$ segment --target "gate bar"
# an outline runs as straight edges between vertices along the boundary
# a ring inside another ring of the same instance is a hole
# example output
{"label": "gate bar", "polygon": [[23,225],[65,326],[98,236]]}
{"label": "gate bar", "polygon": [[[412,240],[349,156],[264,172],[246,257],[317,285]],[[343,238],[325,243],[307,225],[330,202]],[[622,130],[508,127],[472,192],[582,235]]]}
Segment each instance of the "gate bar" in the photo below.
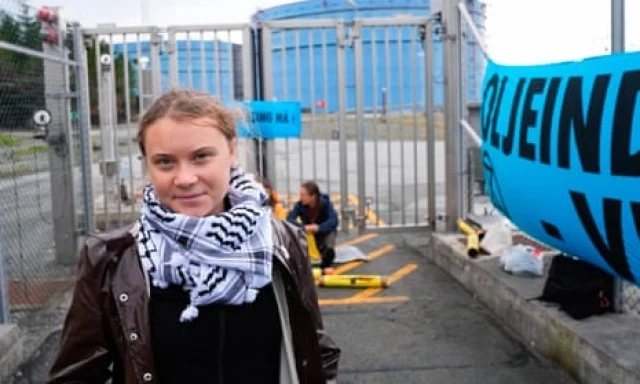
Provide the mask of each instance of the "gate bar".
{"label": "gate bar", "polygon": [[345,124],[346,96],[345,50],[343,49],[345,45],[345,34],[344,23],[340,22],[336,26],[337,44],[337,62],[338,94],[339,111],[338,114],[339,119],[340,145],[340,192],[341,212],[342,230],[347,233],[349,229],[348,204],[348,182],[347,177],[348,173],[347,154],[347,134]]}
{"label": "gate bar", "polygon": [[435,128],[434,87],[433,83],[434,77],[434,69],[433,54],[434,50],[433,37],[433,27],[429,21],[425,25],[424,56],[425,62],[425,101],[427,132],[427,189],[428,211],[428,224],[433,232],[436,228],[436,170],[435,141],[436,137],[435,132]]}
{"label": "gate bar", "polygon": [[[364,111],[363,100],[364,95],[363,78],[363,70],[364,62],[363,58],[362,33],[362,25],[358,19],[353,26],[353,33],[355,77],[356,113],[357,153],[357,168],[358,166],[357,179],[358,207],[357,226],[360,234],[366,229],[366,216],[365,205],[366,185],[365,181],[366,175],[365,148],[364,142],[366,134],[363,116]],[[340,176],[346,179],[346,172]]]}

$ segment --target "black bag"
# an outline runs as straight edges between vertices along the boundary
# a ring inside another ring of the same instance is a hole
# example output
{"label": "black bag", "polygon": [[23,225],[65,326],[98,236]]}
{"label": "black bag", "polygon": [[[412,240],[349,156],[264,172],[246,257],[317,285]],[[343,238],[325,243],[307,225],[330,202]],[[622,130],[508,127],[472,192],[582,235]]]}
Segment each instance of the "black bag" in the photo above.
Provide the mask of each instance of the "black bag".
{"label": "black bag", "polygon": [[614,280],[610,275],[598,268],[586,262],[578,260],[560,254],[553,257],[542,295],[537,299],[548,302],[558,303],[561,309],[575,319],[583,319],[592,315],[605,313],[612,310],[613,290]]}

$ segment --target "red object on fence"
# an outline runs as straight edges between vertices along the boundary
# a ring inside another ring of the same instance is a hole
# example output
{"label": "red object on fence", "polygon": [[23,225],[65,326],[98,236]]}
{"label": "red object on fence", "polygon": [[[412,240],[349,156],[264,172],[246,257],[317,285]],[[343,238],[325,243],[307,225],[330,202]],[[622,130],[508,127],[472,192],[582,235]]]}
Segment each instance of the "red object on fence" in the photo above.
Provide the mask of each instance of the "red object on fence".
{"label": "red object on fence", "polygon": [[45,23],[56,23],[58,19],[58,15],[56,11],[48,6],[44,6],[39,9],[39,10],[37,14],[39,20]]}

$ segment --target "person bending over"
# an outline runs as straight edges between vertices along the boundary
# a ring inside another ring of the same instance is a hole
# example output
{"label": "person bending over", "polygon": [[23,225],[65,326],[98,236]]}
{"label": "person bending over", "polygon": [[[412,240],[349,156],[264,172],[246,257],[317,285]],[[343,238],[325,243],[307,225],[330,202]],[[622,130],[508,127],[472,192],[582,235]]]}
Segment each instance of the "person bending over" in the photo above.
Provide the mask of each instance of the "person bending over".
{"label": "person bending over", "polygon": [[328,195],[320,192],[318,185],[312,181],[307,181],[301,185],[300,192],[300,199],[294,206],[287,216],[287,221],[300,226],[298,219],[302,221],[302,226],[305,232],[314,236],[319,251],[321,255],[321,268],[326,268],[331,266],[335,258],[335,245],[337,233],[338,221],[338,215]]}

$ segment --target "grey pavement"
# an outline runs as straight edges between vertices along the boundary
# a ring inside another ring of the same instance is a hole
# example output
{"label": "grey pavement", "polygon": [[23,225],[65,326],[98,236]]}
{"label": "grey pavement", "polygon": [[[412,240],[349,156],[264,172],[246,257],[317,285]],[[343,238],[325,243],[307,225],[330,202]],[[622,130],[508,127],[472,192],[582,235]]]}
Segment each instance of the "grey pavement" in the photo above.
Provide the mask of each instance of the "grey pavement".
{"label": "grey pavement", "polygon": [[[379,296],[408,295],[409,301],[398,303],[376,304],[361,304],[321,307],[326,328],[343,350],[338,383],[381,383],[515,383],[574,383],[571,379],[555,366],[530,354],[523,345],[503,331],[501,324],[493,315],[458,283],[404,243],[400,236],[382,235],[357,246],[367,253],[390,244],[396,247],[393,251],[356,269],[354,273],[389,274],[408,264],[417,264],[419,268],[379,294]],[[59,331],[51,334],[28,362],[22,366],[15,380],[16,384],[42,383],[54,357],[59,340]],[[320,298],[348,297],[356,293],[352,290],[319,288]]]}
{"label": "grey pavement", "polygon": [[504,330],[518,338],[531,353],[549,358],[579,382],[592,384],[628,384],[640,382],[640,318],[637,314],[625,313],[609,313],[580,320],[573,319],[553,305],[536,300],[542,292],[552,255],[545,255],[545,277],[536,278],[515,276],[504,272],[500,269],[498,256],[487,256],[474,259],[467,257],[463,237],[457,234],[436,234],[430,247],[420,239],[413,238],[409,240],[413,247],[460,283],[497,317]]}

